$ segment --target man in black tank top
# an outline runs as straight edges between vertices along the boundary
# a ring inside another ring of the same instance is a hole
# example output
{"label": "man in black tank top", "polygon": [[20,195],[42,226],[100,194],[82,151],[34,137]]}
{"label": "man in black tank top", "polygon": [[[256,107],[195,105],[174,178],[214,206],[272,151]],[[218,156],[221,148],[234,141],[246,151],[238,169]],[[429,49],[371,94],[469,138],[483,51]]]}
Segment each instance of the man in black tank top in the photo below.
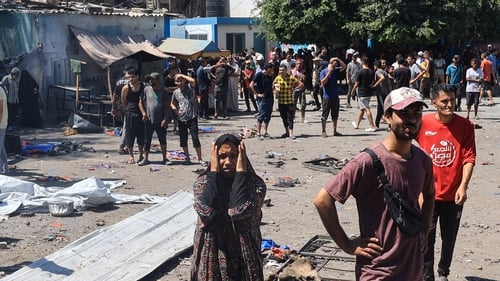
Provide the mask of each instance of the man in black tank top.
{"label": "man in black tank top", "polygon": [[144,133],[144,123],[147,119],[146,111],[141,101],[144,90],[144,84],[139,79],[139,75],[136,69],[131,68],[127,72],[127,76],[129,79],[129,84],[123,87],[121,95],[121,101],[124,109],[126,122],[126,141],[129,157],[127,164],[135,164],[133,149],[135,138],[137,142],[139,150],[139,162],[143,160]]}

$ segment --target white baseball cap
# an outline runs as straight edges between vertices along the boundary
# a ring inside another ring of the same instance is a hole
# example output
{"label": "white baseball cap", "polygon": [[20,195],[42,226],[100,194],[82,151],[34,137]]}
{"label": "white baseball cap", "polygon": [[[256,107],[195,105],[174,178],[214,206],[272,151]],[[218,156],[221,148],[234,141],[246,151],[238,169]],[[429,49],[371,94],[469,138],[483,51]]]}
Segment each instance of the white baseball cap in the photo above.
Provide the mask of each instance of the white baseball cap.
{"label": "white baseball cap", "polygon": [[428,107],[419,91],[415,89],[407,87],[401,87],[390,92],[386,98],[384,102],[384,112],[391,108],[395,110],[403,110],[410,105],[414,103],[421,103],[423,106]]}

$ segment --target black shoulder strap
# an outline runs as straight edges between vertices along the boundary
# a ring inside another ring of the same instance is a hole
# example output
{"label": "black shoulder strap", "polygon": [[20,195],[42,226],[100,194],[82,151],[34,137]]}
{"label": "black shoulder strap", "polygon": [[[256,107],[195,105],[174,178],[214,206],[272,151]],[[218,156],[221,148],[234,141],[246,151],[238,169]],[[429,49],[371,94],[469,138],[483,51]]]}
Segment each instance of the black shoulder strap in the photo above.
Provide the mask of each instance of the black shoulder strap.
{"label": "black shoulder strap", "polygon": [[382,183],[383,185],[388,184],[388,181],[387,176],[386,176],[384,167],[380,160],[374,151],[369,148],[365,148],[365,149],[361,151],[368,153],[371,156],[376,173],[377,171],[378,176]]}

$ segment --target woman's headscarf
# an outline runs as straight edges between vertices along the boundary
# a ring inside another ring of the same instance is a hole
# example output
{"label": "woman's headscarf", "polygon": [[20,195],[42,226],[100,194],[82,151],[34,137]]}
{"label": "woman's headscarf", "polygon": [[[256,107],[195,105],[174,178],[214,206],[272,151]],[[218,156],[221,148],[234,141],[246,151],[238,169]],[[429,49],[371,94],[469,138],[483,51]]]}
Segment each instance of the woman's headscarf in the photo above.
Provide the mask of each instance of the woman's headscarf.
{"label": "woman's headscarf", "polygon": [[239,138],[231,134],[224,134],[217,137],[215,144],[219,149],[223,143],[231,143],[235,145],[237,147],[239,147],[240,143],[241,142]]}
{"label": "woman's headscarf", "polygon": [[[233,144],[238,148],[241,142],[240,138],[234,135],[230,134],[222,134],[216,138],[215,143],[218,149],[225,143],[229,143]],[[255,174],[255,172],[249,160],[247,155],[246,159],[247,169],[247,173],[250,174]],[[206,173],[211,170],[210,169],[210,162],[205,172]]]}

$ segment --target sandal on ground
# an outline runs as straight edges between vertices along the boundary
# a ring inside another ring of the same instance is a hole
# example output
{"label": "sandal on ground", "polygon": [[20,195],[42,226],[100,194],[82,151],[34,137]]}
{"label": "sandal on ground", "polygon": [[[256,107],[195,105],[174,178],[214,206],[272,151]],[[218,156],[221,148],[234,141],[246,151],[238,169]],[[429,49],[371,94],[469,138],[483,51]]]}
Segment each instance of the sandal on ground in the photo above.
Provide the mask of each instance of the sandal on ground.
{"label": "sandal on ground", "polygon": [[128,159],[126,162],[126,164],[135,164],[135,163],[134,159]]}

